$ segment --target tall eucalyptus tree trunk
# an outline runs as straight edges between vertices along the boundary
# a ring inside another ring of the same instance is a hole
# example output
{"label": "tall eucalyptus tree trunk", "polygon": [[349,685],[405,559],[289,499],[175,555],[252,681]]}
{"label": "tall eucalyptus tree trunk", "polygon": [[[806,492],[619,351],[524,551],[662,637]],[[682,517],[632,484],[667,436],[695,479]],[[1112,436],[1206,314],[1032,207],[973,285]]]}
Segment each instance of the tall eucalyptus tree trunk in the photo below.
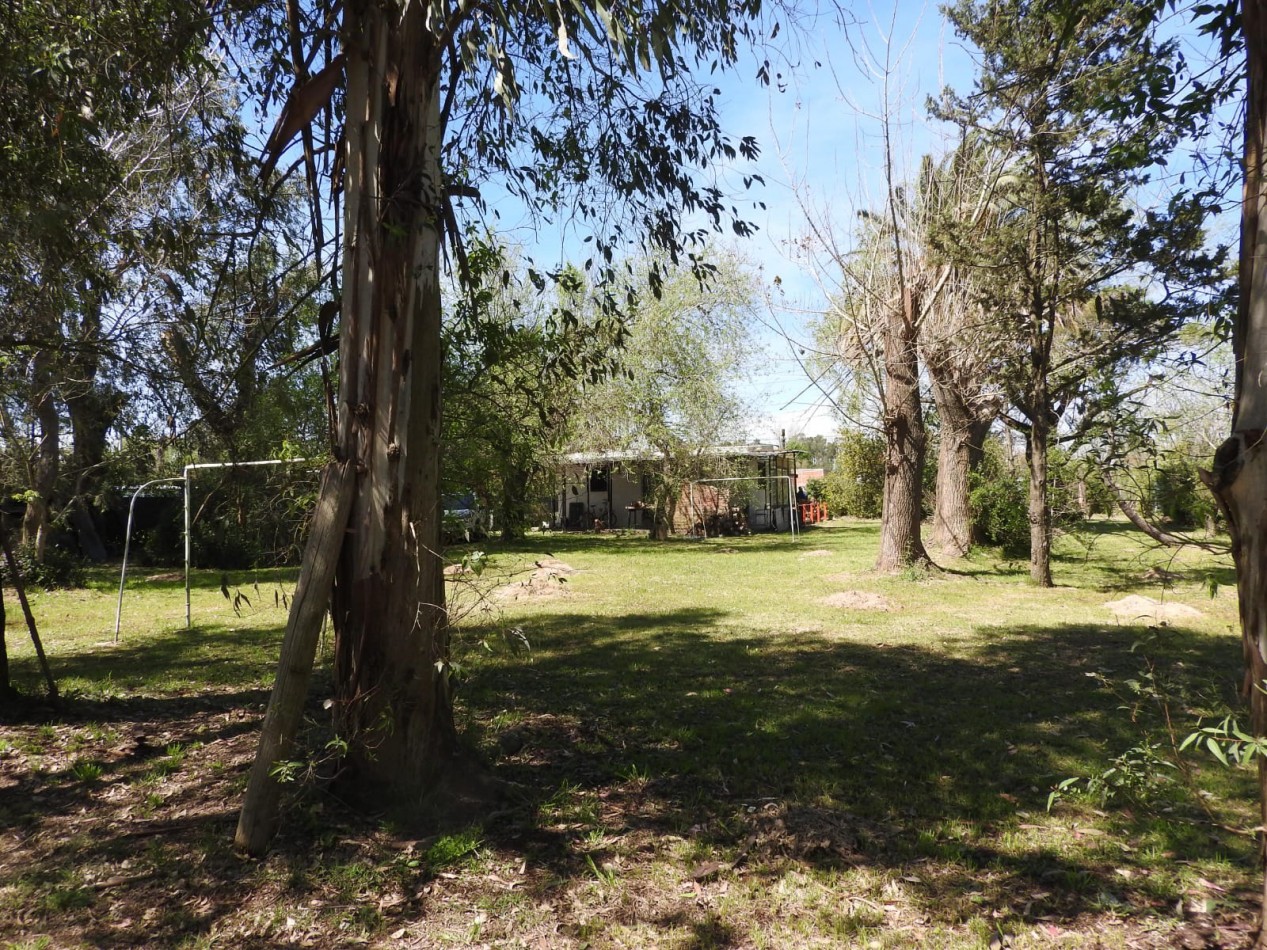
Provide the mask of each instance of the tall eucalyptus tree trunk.
{"label": "tall eucalyptus tree trunk", "polygon": [[403,14],[392,15],[393,5],[354,0],[345,11],[346,98],[345,227],[337,453],[355,462],[357,474],[353,506],[336,573],[332,612],[335,631],[335,718],[340,732],[349,742],[348,763],[355,790],[386,803],[411,807],[434,785],[455,745],[448,677],[448,640],[440,557],[439,466],[441,349],[440,261],[444,188],[441,167],[440,67],[442,52],[426,24],[423,3],[406,4]]}
{"label": "tall eucalyptus tree trunk", "polygon": [[[1267,12],[1257,0],[1245,0],[1241,22],[1247,53],[1247,92],[1244,155],[1244,182],[1239,277],[1241,294],[1232,338],[1237,372],[1231,436],[1217,450],[1211,473],[1202,473],[1227,518],[1236,568],[1245,670],[1244,691],[1250,704],[1254,735],[1267,736],[1267,598],[1267,346],[1267,234],[1267,179],[1264,150],[1267,145]],[[1261,825],[1267,827],[1267,759],[1258,758]],[[1263,879],[1263,911],[1256,946],[1267,947],[1267,878]],[[1267,851],[1267,839],[1260,830],[1260,847]]]}

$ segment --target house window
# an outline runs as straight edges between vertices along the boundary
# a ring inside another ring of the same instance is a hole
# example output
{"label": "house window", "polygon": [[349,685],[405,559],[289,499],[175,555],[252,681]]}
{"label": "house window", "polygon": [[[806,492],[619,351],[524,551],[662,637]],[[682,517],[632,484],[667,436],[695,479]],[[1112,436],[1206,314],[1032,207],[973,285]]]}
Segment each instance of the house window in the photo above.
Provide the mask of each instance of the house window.
{"label": "house window", "polygon": [[589,490],[592,492],[607,492],[609,488],[609,471],[605,468],[591,470],[589,476]]}

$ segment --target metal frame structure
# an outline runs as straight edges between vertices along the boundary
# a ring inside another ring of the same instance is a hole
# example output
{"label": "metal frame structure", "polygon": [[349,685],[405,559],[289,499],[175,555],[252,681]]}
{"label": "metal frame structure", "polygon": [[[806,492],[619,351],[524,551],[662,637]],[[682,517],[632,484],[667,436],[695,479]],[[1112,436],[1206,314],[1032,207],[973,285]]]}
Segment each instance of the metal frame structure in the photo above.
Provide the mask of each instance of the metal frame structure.
{"label": "metal frame structure", "polygon": [[129,507],[129,512],[125,532],[125,544],[116,614],[114,642],[118,644],[121,622],[122,603],[125,584],[134,508],[139,493],[154,484],[179,481],[183,483],[185,583],[186,629],[192,629],[191,606],[191,474],[198,470],[255,467],[290,464],[311,461],[305,458],[295,458],[223,463],[200,463],[183,466],[182,475],[155,479],[141,485],[134,491]]}
{"label": "metal frame structure", "polygon": [[[797,540],[801,536],[794,511],[795,497],[794,475],[757,475],[755,476],[741,476],[711,479],[701,479],[688,482],[690,504],[693,524],[697,519],[698,512],[695,503],[695,485],[710,484],[729,482],[750,481],[766,482],[784,481],[788,483],[789,491],[787,507],[790,527],[793,540]],[[781,505],[777,507],[781,510]]]}

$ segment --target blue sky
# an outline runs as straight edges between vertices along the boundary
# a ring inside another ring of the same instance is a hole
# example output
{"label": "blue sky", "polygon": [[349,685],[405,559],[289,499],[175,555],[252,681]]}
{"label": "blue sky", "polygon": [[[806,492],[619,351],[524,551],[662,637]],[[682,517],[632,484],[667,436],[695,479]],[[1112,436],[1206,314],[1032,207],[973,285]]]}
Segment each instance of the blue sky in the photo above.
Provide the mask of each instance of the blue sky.
{"label": "blue sky", "polygon": [[[801,14],[800,24],[784,24],[763,53],[750,52],[732,73],[709,77],[722,91],[722,124],[734,138],[749,134],[759,141],[762,155],[756,163],[738,161],[717,170],[724,186],[759,230],[751,240],[722,242],[756,267],[771,298],[756,333],[757,355],[753,373],[739,385],[752,410],[748,437],[774,442],[782,431],[831,435],[839,424],[795,356],[809,338],[812,317],[823,308],[833,274],[812,272],[795,253],[796,244],[807,235],[811,219],[847,236],[860,208],[877,206],[883,193],[883,112],[890,113],[896,179],[908,179],[923,154],[943,152],[949,132],[927,118],[926,101],[946,86],[967,93],[974,76],[972,53],[944,21],[936,5],[918,0],[897,0],[889,5],[855,3],[846,12],[848,24],[834,11]],[[518,218],[513,201],[499,201],[497,183],[488,182],[482,187],[490,204],[502,214],[489,222],[546,266],[580,252],[580,235],[553,230],[533,234]],[[768,56],[771,81],[767,87],[756,79],[758,68]],[[765,183],[745,192],[742,179],[757,174]]]}
{"label": "blue sky", "polygon": [[773,441],[781,431],[831,435],[839,425],[819,390],[813,386],[796,358],[797,342],[807,340],[813,314],[822,309],[832,275],[814,273],[796,253],[796,243],[808,236],[810,218],[840,234],[848,232],[858,209],[875,205],[883,191],[883,115],[888,112],[896,177],[905,179],[924,153],[941,151],[944,132],[927,118],[925,102],[947,85],[967,92],[973,77],[972,59],[933,5],[899,0],[896,7],[860,6],[851,11],[858,22],[846,25],[834,16],[822,16],[805,31],[780,32],[790,63],[771,62],[771,85],[765,88],[754,78],[761,56],[745,64],[723,81],[725,125],[734,133],[756,135],[763,148],[757,167],[735,168],[735,174],[757,172],[766,182],[759,195],[767,209],[752,212],[760,233],[735,247],[759,268],[772,293],[767,316],[758,338],[759,366],[743,392],[754,408],[752,436]]}
{"label": "blue sky", "polygon": [[[899,179],[914,167],[920,155],[939,150],[939,132],[926,117],[926,99],[947,84],[966,91],[972,82],[971,60],[931,4],[899,0],[896,7],[858,7],[850,12],[858,22],[846,27],[834,12],[810,14],[799,26],[784,23],[765,52],[749,52],[735,70],[707,79],[722,90],[722,125],[734,140],[749,134],[759,141],[762,156],[753,164],[740,159],[711,170],[759,232],[752,239],[721,238],[718,245],[736,252],[757,270],[775,306],[762,305],[754,372],[738,386],[752,409],[748,437],[775,442],[782,431],[829,435],[839,426],[776,326],[798,341],[808,336],[808,320],[824,306],[821,281],[794,260],[792,244],[806,234],[807,211],[833,220],[842,232],[849,228],[857,208],[873,205],[883,188],[880,107],[883,100],[882,65],[887,55],[891,72],[888,95],[892,111]],[[481,186],[497,216],[489,221],[506,239],[521,244],[538,263],[548,266],[583,252],[578,233],[554,227],[533,232],[513,201],[500,199],[495,181]],[[763,60],[769,58],[771,83],[766,87],[755,78]],[[765,182],[745,191],[743,178],[756,174]]]}
{"label": "blue sky", "polygon": [[[752,212],[760,233],[737,249],[760,269],[767,283],[780,279],[769,310],[769,325],[760,331],[758,372],[744,384],[744,394],[754,406],[752,437],[774,441],[782,431],[832,435],[840,425],[821,393],[812,385],[794,354],[809,339],[811,319],[824,305],[832,274],[815,274],[793,253],[797,240],[805,238],[811,219],[840,236],[847,235],[860,208],[875,207],[884,195],[882,115],[889,114],[896,180],[909,180],[923,154],[944,154],[950,131],[927,117],[926,100],[948,86],[963,94],[973,88],[975,50],[955,35],[935,4],[898,0],[889,5],[854,5],[847,13],[855,21],[847,25],[834,16],[820,15],[808,30],[782,32],[776,43],[791,62],[781,65],[771,56],[771,74],[782,73],[782,80],[764,88],[754,79],[760,55],[723,80],[724,123],[735,134],[754,134],[762,145],[762,157],[755,167],[734,168],[736,189],[740,174],[759,173],[766,181],[760,195],[767,210]],[[1181,38],[1190,65],[1209,60],[1212,44],[1194,31],[1182,9],[1162,26],[1162,33]],[[1233,197],[1215,228],[1218,241],[1234,242],[1238,218]],[[1170,157],[1169,178],[1194,169],[1193,158],[1182,153]],[[1235,126],[1234,107],[1219,117]]]}

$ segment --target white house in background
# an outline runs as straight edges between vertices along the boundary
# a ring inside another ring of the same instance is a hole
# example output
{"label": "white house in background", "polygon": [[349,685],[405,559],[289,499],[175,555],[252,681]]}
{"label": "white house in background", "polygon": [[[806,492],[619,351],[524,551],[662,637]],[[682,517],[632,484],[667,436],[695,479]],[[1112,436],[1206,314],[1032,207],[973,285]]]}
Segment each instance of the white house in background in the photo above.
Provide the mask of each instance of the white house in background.
{"label": "white house in background", "polygon": [[[796,453],[770,443],[711,446],[700,453],[702,458],[716,460],[716,482],[704,477],[684,490],[676,509],[673,531],[685,534],[701,523],[710,534],[745,529],[777,531],[790,530],[797,474]],[[616,528],[651,528],[652,512],[649,506],[652,474],[664,456],[656,450],[626,451],[575,452],[562,457],[558,470],[559,486],[550,505],[555,528],[586,531],[597,526]]]}

